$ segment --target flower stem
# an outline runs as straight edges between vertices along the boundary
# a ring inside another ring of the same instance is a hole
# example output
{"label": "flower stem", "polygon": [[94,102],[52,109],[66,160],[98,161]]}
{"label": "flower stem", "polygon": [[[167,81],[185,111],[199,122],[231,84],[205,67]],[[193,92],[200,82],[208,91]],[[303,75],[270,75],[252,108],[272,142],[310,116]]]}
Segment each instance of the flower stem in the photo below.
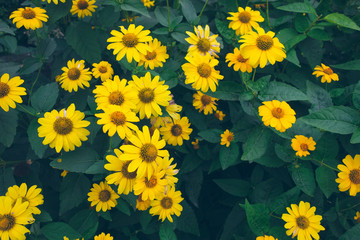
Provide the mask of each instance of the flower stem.
{"label": "flower stem", "polygon": [[112,148],[112,137],[110,137],[109,143],[109,147],[108,152],[110,152]]}
{"label": "flower stem", "polygon": [[256,71],[257,68],[255,68],[253,72],[252,81],[254,82]]}
{"label": "flower stem", "polygon": [[330,166],[329,165],[324,163],[324,162],[314,159],[311,159],[314,161],[318,163],[322,166],[328,167],[328,168],[333,170],[337,172],[340,172],[340,170]]}
{"label": "flower stem", "polygon": [[356,204],[348,208],[346,208],[338,211],[341,212],[346,211],[354,208],[360,205],[360,202]]}
{"label": "flower stem", "polygon": [[42,68],[42,64],[39,69],[35,80],[32,85],[29,93],[28,104],[28,105],[30,104],[30,100],[32,93],[34,87],[36,83],[37,82],[40,75],[41,70]]}
{"label": "flower stem", "polygon": [[200,19],[201,16],[208,2],[208,0],[206,0],[206,1],[199,15],[194,24],[195,26],[197,24]]}
{"label": "flower stem", "polygon": [[17,104],[17,106],[18,106],[25,112],[35,117],[36,117],[38,116],[34,114],[29,111],[20,104]]}
{"label": "flower stem", "polygon": [[167,31],[171,32],[170,21],[170,11],[169,4],[169,0],[166,0],[167,5],[167,9],[168,21],[168,28],[169,30]]}
{"label": "flower stem", "polygon": [[269,5],[268,0],[266,2],[266,12],[268,24],[268,25],[271,30],[272,28],[270,24],[269,13]]}

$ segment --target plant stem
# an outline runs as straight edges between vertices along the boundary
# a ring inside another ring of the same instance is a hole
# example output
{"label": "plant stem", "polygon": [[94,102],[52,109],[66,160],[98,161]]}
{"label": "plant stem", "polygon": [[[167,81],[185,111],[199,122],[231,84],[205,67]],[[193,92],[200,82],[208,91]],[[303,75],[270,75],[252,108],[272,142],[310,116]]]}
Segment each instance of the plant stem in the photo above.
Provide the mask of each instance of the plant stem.
{"label": "plant stem", "polygon": [[253,73],[252,80],[253,82],[255,78],[256,70],[258,68],[255,68]]}
{"label": "plant stem", "polygon": [[168,21],[168,31],[171,32],[170,23],[170,11],[169,4],[169,0],[166,0],[167,6]]}
{"label": "plant stem", "polygon": [[282,220],[282,218],[274,215],[272,213],[268,214],[272,217]]}
{"label": "plant stem", "polygon": [[112,137],[110,137],[109,143],[109,147],[108,152],[110,152],[112,148]]}
{"label": "plant stem", "polygon": [[269,5],[268,0],[266,2],[266,12],[268,24],[268,25],[271,30],[272,28],[270,24],[269,13]]}
{"label": "plant stem", "polygon": [[341,212],[346,211],[356,207],[360,205],[360,202],[348,208],[343,209],[338,212]]}
{"label": "plant stem", "polygon": [[201,16],[208,2],[208,0],[206,0],[206,1],[199,15],[194,24],[195,26],[197,24],[200,19]]}
{"label": "plant stem", "polygon": [[28,104],[28,105],[30,104],[30,100],[32,93],[34,87],[40,75],[41,70],[42,68],[42,64],[39,69],[35,80],[32,85],[29,93]]}
{"label": "plant stem", "polygon": [[327,164],[326,164],[321,161],[315,159],[311,159],[314,161],[318,163],[322,166],[328,167],[328,168],[338,172],[340,172],[340,170],[332,167]]}
{"label": "plant stem", "polygon": [[306,34],[315,26],[318,21],[320,21],[320,19],[322,15],[316,17],[318,18],[314,20],[311,24],[304,32],[304,34]]}
{"label": "plant stem", "polygon": [[35,117],[36,117],[38,116],[32,113],[26,109],[20,104],[16,105],[19,106],[21,108],[27,113]]}

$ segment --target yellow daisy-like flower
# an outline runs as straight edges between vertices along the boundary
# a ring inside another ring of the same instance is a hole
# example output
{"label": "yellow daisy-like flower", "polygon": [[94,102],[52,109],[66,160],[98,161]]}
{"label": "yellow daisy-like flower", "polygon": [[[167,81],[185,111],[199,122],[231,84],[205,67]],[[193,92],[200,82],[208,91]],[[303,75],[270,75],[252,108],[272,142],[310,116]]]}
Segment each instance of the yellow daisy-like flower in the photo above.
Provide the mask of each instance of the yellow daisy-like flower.
{"label": "yellow daisy-like flower", "polygon": [[118,189],[117,190],[118,194],[124,194],[126,195],[133,191],[133,187],[137,175],[137,171],[129,172],[128,168],[130,163],[131,163],[131,160],[123,160],[119,158],[122,154],[122,153],[119,149],[115,149],[114,151],[116,155],[116,156],[112,155],[108,155],[107,154],[106,159],[109,163],[105,164],[104,168],[108,170],[109,171],[114,171],[116,172],[111,174],[106,177],[106,182],[109,184],[113,184],[118,185]]}
{"label": "yellow daisy-like flower", "polygon": [[231,21],[229,24],[229,28],[230,28],[236,31],[236,35],[242,34],[240,35],[242,35],[250,31],[252,31],[252,28],[257,29],[255,28],[259,28],[259,26],[258,22],[263,22],[264,18],[261,16],[259,11],[253,11],[250,7],[246,7],[244,10],[242,7],[238,7],[238,12],[230,12],[228,13],[232,16],[226,18]]}
{"label": "yellow daisy-like flower", "polygon": [[210,89],[211,91],[215,92],[219,80],[223,80],[224,76],[220,75],[220,71],[215,70],[215,66],[217,66],[219,61],[209,55],[203,55],[205,56],[197,55],[193,56],[189,55],[185,59],[189,62],[184,64],[183,63],[182,68],[186,76],[185,83],[188,84],[192,83],[192,87],[197,90],[202,90],[200,91],[206,92]]}
{"label": "yellow daisy-like flower", "polygon": [[241,72],[248,72],[248,73],[252,72],[252,67],[249,63],[249,59],[245,59],[241,54],[239,49],[235,47],[234,52],[235,53],[228,53],[226,56],[226,62],[230,62],[228,63],[228,67],[230,67],[233,65],[234,70],[237,71],[241,70]]}
{"label": "yellow daisy-like flower", "polygon": [[182,106],[175,104],[170,101],[170,105],[169,105],[165,108],[170,117],[156,117],[152,116],[150,119],[150,121],[153,127],[158,128],[172,122],[172,119],[177,120],[181,119],[180,118],[180,114],[177,112],[181,112],[182,110]]}
{"label": "yellow daisy-like flower", "polygon": [[119,106],[123,108],[127,108],[132,109],[136,108],[137,91],[135,91],[132,87],[127,85],[128,80],[124,79],[120,80],[118,75],[115,75],[113,80],[107,80],[100,85],[97,85],[93,92],[95,95],[95,101],[97,104],[97,109],[103,109],[111,105]]}
{"label": "yellow daisy-like flower", "polygon": [[214,113],[214,117],[220,120],[220,121],[224,121],[223,120],[226,115],[226,113],[225,115],[222,111],[216,110],[215,115]]}
{"label": "yellow daisy-like flower", "polygon": [[167,180],[163,178],[165,174],[165,170],[161,170],[160,172],[159,168],[155,169],[151,177],[146,177],[144,176],[135,180],[134,190],[134,194],[136,195],[140,195],[141,193],[142,199],[143,201],[148,200],[153,200],[157,197],[156,196],[165,191],[165,185],[166,187],[168,181]]}
{"label": "yellow daisy-like flower", "polygon": [[316,75],[316,77],[318,77],[322,76],[321,78],[321,82],[324,83],[326,82],[329,83],[333,80],[334,81],[339,81],[339,78],[337,74],[333,72],[333,70],[329,67],[321,63],[321,66],[319,66],[317,65],[314,69],[314,73],[313,71],[312,75]]}
{"label": "yellow daisy-like flower", "polygon": [[296,235],[298,240],[310,240],[313,238],[319,240],[320,238],[318,234],[321,231],[326,229],[320,225],[320,221],[322,220],[322,216],[318,215],[315,215],[316,207],[310,207],[310,204],[307,202],[300,201],[299,205],[291,204],[291,208],[287,207],[288,214],[284,213],[281,218],[286,222],[285,227],[287,229],[286,233],[288,236],[292,236],[293,239]]}
{"label": "yellow daisy-like flower", "polygon": [[21,183],[20,187],[16,185],[9,187],[6,196],[10,197],[14,202],[18,199],[22,199],[22,202],[27,202],[29,203],[28,208],[34,214],[39,214],[42,212],[36,207],[43,204],[44,203],[43,196],[41,193],[42,189],[37,187],[36,185],[31,186],[28,190],[27,185],[26,183]]}
{"label": "yellow daisy-like flower", "polygon": [[85,70],[84,60],[76,61],[74,59],[67,61],[67,67],[63,67],[62,69],[63,73],[61,75],[59,82],[64,90],[71,92],[74,90],[75,92],[78,91],[78,87],[84,89],[84,85],[86,88],[90,86],[89,82],[92,78],[91,73],[87,67]]}
{"label": "yellow daisy-like flower", "polygon": [[291,145],[294,151],[296,151],[296,156],[302,157],[305,156],[310,155],[309,149],[310,151],[314,151],[315,149],[316,142],[314,141],[312,137],[308,138],[302,135],[295,135],[295,139],[294,137],[291,141],[292,143]]}
{"label": "yellow daisy-like flower", "polygon": [[194,149],[196,150],[199,149],[199,139],[194,139],[196,140],[190,143],[192,144]]}
{"label": "yellow daisy-like flower", "polygon": [[360,212],[358,211],[357,210],[355,217],[354,215],[354,220],[356,220],[359,224],[360,222]]}
{"label": "yellow daisy-like flower", "polygon": [[258,108],[259,112],[259,114],[262,118],[262,120],[265,126],[270,126],[281,132],[285,132],[286,129],[291,128],[292,124],[294,124],[296,120],[295,115],[296,114],[294,110],[289,106],[289,104],[284,101],[281,102],[277,100],[273,100],[271,101],[266,101],[262,103],[265,105],[263,105]]}
{"label": "yellow daisy-like flower", "polygon": [[106,234],[105,233],[101,233],[101,234],[94,237],[94,240],[113,240],[113,237],[109,234],[104,235]]}
{"label": "yellow daisy-like flower", "polygon": [[175,177],[175,176],[179,171],[180,170],[176,169],[175,168],[177,164],[172,164],[172,163],[174,159],[167,156],[161,159],[159,167],[160,170],[164,170],[165,172],[163,179],[166,179],[167,181],[167,186],[173,186],[178,182],[178,178]]}
{"label": "yellow daisy-like flower", "polygon": [[99,78],[100,77],[102,82],[107,81],[105,80],[111,79],[113,74],[114,74],[113,68],[112,68],[111,64],[106,61],[102,61],[99,63],[94,63],[93,66],[92,73],[95,78]]}
{"label": "yellow daisy-like flower", "polygon": [[137,199],[136,208],[138,210],[142,211],[146,211],[150,206],[151,201],[150,199],[144,200],[146,201],[142,200],[142,195],[140,194]]}
{"label": "yellow daisy-like flower", "polygon": [[167,191],[159,195],[155,200],[151,202],[151,208],[148,212],[154,216],[155,215],[159,215],[159,221],[161,218],[162,222],[167,218],[170,222],[173,222],[171,215],[175,214],[176,216],[180,216],[183,209],[183,208],[180,204],[180,203],[183,199],[181,196],[181,192],[179,191],[175,191],[174,187],[167,189]]}
{"label": "yellow daisy-like flower", "polygon": [[257,240],[278,240],[276,237],[276,239],[272,236],[263,235],[265,236],[260,236],[255,239]]}
{"label": "yellow daisy-like flower", "polygon": [[93,184],[93,188],[91,188],[89,193],[87,195],[89,196],[88,201],[91,202],[91,207],[95,206],[96,204],[96,210],[98,213],[101,209],[104,212],[111,209],[111,208],[116,206],[117,202],[117,200],[119,197],[109,185],[105,182],[100,182],[100,184],[96,184],[96,183]]}
{"label": "yellow daisy-like flower", "polygon": [[217,109],[216,105],[217,103],[215,102],[219,99],[203,94],[202,92],[198,91],[197,93],[193,94],[193,106],[201,112],[204,111],[205,116],[206,115],[211,114]]}
{"label": "yellow daisy-like flower", "polygon": [[226,145],[226,147],[229,147],[230,143],[234,140],[234,133],[230,132],[228,129],[222,134],[221,135],[221,140],[220,144],[222,145]]}
{"label": "yellow daisy-like flower", "polygon": [[86,16],[92,16],[92,12],[95,12],[95,8],[98,6],[94,5],[96,1],[94,0],[73,0],[73,4],[72,7],[70,11],[72,14],[73,15],[77,14],[79,18],[83,18]]}
{"label": "yellow daisy-like flower", "polygon": [[155,0],[141,0],[145,7],[150,8],[154,6],[155,4]]}
{"label": "yellow daisy-like flower", "polygon": [[38,121],[41,125],[38,129],[38,137],[45,137],[42,143],[45,145],[49,144],[50,147],[55,149],[58,153],[63,149],[67,152],[75,149],[75,146],[80,147],[81,145],[81,141],[85,141],[89,139],[87,137],[90,133],[86,128],[91,122],[83,120],[85,114],[79,111],[75,110],[75,105],[71,104],[67,109],[62,109],[59,113],[57,110],[53,110],[44,114],[44,118],[39,118]]}
{"label": "yellow daisy-like flower", "polygon": [[5,112],[9,111],[9,107],[13,108],[17,108],[15,102],[19,103],[23,102],[21,97],[19,96],[26,95],[26,89],[22,87],[18,87],[25,81],[18,77],[19,76],[10,79],[9,74],[6,73],[1,76],[0,81],[0,106]]}
{"label": "yellow daisy-like flower", "polygon": [[25,240],[26,238],[25,234],[30,232],[24,225],[30,224],[35,221],[33,217],[30,208],[28,210],[29,202],[24,202],[20,199],[18,199],[14,202],[10,197],[6,196],[0,196],[0,238],[3,240]]}
{"label": "yellow daisy-like flower", "polygon": [[33,7],[27,7],[23,8],[18,8],[18,10],[12,12],[9,18],[10,19],[14,18],[12,20],[15,25],[16,22],[16,27],[20,29],[23,25],[26,29],[30,29],[35,30],[35,29],[43,27],[43,22],[47,22],[48,18],[46,14],[46,10],[43,9],[39,7],[31,8]]}
{"label": "yellow daisy-like flower", "polygon": [[[58,0],[43,0],[41,1],[46,1],[50,4],[52,2],[57,5],[58,4]],[[66,0],[59,0],[63,3],[65,3]]]}
{"label": "yellow daisy-like flower", "polygon": [[126,29],[122,26],[120,26],[121,32],[112,29],[111,34],[114,36],[107,39],[107,42],[111,42],[107,47],[108,50],[114,49],[113,54],[116,55],[116,60],[119,61],[126,55],[128,63],[131,63],[133,58],[136,62],[140,62],[140,54],[146,55],[147,51],[151,51],[150,47],[145,43],[152,41],[152,37],[148,36],[151,31],[147,30],[142,31],[144,27],[140,25],[136,27],[134,24],[130,24],[128,29]]}
{"label": "yellow daisy-like flower", "polygon": [[97,122],[98,125],[103,125],[103,131],[104,133],[108,132],[108,134],[111,138],[117,131],[117,133],[121,139],[132,136],[132,130],[136,130],[139,128],[131,122],[138,122],[140,121],[136,114],[129,109],[125,108],[122,108],[118,106],[111,105],[104,109],[104,113],[95,114],[96,117],[101,118]]}
{"label": "yellow daisy-like flower", "polygon": [[273,65],[276,61],[281,62],[286,56],[284,48],[284,45],[280,43],[279,39],[275,37],[275,33],[271,31],[265,33],[264,29],[260,28],[255,29],[257,32],[253,31],[249,32],[245,35],[244,34],[238,42],[244,43],[240,47],[240,52],[243,57],[248,60],[250,65],[254,68],[260,66],[260,68],[264,68],[268,61]]}
{"label": "yellow daisy-like flower", "polygon": [[141,54],[140,57],[139,66],[140,66],[144,65],[145,69],[148,69],[148,67],[152,70],[156,67],[163,67],[163,63],[169,58],[169,56],[166,52],[166,46],[162,46],[160,41],[159,40],[155,38],[154,40],[146,44],[148,45],[150,50],[149,51],[148,49],[146,54]]}
{"label": "yellow daisy-like flower", "polygon": [[215,54],[220,52],[220,43],[215,39],[219,36],[217,34],[213,35],[210,35],[210,29],[208,25],[205,26],[205,30],[199,25],[198,27],[194,26],[194,30],[195,34],[191,32],[187,31],[185,32],[190,36],[184,40],[191,44],[189,47],[188,52],[193,55],[207,55],[208,52],[211,56],[219,57]]}
{"label": "yellow daisy-like flower", "polygon": [[135,112],[139,114],[140,119],[146,118],[150,118],[152,115],[156,117],[157,116],[162,115],[162,111],[160,106],[165,106],[165,107],[169,105],[169,101],[172,99],[170,90],[168,91],[169,86],[164,84],[164,81],[159,81],[159,76],[155,76],[152,80],[151,75],[148,71],[144,77],[138,77],[133,74],[133,81],[128,82],[137,92],[137,99],[135,103],[136,107]]}
{"label": "yellow daisy-like flower", "polygon": [[120,148],[124,153],[118,156],[120,160],[131,161],[128,167],[128,172],[133,172],[137,170],[137,176],[142,177],[146,175],[149,179],[153,173],[160,163],[161,157],[169,156],[168,150],[160,150],[166,146],[165,140],[160,140],[160,135],[159,130],[155,129],[151,137],[149,129],[147,126],[143,126],[142,132],[139,130],[136,131],[136,135],[134,135],[128,139],[133,145],[122,145]]}
{"label": "yellow daisy-like flower", "polygon": [[339,184],[338,189],[343,192],[349,190],[350,197],[351,196],[356,196],[359,191],[360,193],[360,154],[356,154],[358,155],[355,155],[354,159],[349,155],[348,155],[342,160],[345,165],[341,164],[340,164],[336,167],[342,172],[338,173],[338,177],[335,181]]}
{"label": "yellow daisy-like flower", "polygon": [[178,120],[174,120],[169,123],[166,123],[164,127],[160,128],[160,132],[163,138],[167,143],[172,145],[174,146],[179,145],[180,147],[183,143],[183,140],[189,140],[189,136],[193,130],[189,128],[190,124],[188,118],[186,117],[182,117],[182,118]]}

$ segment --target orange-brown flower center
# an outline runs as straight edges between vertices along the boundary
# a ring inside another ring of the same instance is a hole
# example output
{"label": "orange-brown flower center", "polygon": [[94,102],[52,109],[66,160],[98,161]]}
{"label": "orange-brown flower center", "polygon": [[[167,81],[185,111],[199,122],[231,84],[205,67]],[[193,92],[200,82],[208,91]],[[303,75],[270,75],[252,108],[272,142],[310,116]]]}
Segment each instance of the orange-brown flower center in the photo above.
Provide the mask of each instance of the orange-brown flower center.
{"label": "orange-brown flower center", "polygon": [[0,98],[2,98],[8,95],[10,91],[10,88],[8,84],[1,82],[0,83]]}
{"label": "orange-brown flower center", "polygon": [[157,53],[155,51],[151,52],[148,51],[146,55],[145,56],[146,59],[150,61],[151,60],[155,59],[157,55]]}
{"label": "orange-brown flower center", "polygon": [[129,33],[125,34],[122,38],[122,41],[125,46],[129,48],[135,47],[138,43],[138,38],[135,34],[131,33]]}
{"label": "orange-brown flower center", "polygon": [[127,161],[123,164],[122,169],[121,171],[125,178],[130,179],[135,179],[137,174],[137,172],[136,171],[132,172],[130,172],[128,171],[128,167],[131,162],[132,161]]}
{"label": "orange-brown flower center", "polygon": [[8,214],[4,215],[0,215],[0,231],[8,231],[14,227],[15,223],[15,219],[12,215]]}
{"label": "orange-brown flower center", "polygon": [[88,8],[89,5],[87,1],[83,0],[79,0],[77,4],[77,6],[80,10],[84,10]]}
{"label": "orange-brown flower center", "polygon": [[73,127],[73,122],[69,119],[65,117],[59,117],[54,121],[53,126],[53,128],[55,132],[61,135],[66,135],[70,133],[72,131]]}
{"label": "orange-brown flower center", "polygon": [[124,97],[122,93],[118,91],[114,91],[116,92],[112,92],[109,96],[108,99],[110,104],[115,105],[119,105],[119,106],[123,104],[124,101]]}
{"label": "orange-brown flower center", "polygon": [[143,145],[140,150],[140,155],[142,159],[146,162],[150,163],[154,161],[155,161],[156,158],[158,153],[157,150],[157,149],[154,145],[150,143],[147,143]]}
{"label": "orange-brown flower center", "polygon": [[173,201],[172,199],[168,197],[164,197],[161,201],[160,203],[163,208],[166,209],[170,209],[173,205]]}
{"label": "orange-brown flower center", "polygon": [[106,73],[107,71],[107,67],[104,66],[100,66],[98,70],[99,70],[100,73]]}
{"label": "orange-brown flower center", "polygon": [[243,63],[247,61],[248,59],[243,58],[243,56],[239,54],[237,57],[237,61]]}
{"label": "orange-brown flower center", "polygon": [[205,63],[202,63],[197,67],[197,71],[200,76],[204,78],[208,78],[211,74],[211,72],[212,70],[210,65]]}
{"label": "orange-brown flower center", "polygon": [[323,69],[323,72],[327,74],[328,75],[329,75],[333,74],[333,70],[332,69],[328,67],[328,68]]}
{"label": "orange-brown flower center", "polygon": [[146,176],[145,179],[145,184],[147,188],[154,188],[157,184],[157,178],[153,175],[150,179],[150,181]]}
{"label": "orange-brown flower center", "polygon": [[256,40],[256,44],[259,49],[265,51],[270,50],[273,45],[273,40],[270,36],[266,35],[263,35],[259,36]]}
{"label": "orange-brown flower center", "polygon": [[80,76],[81,73],[79,69],[75,67],[68,70],[68,78],[71,80],[78,80]]}
{"label": "orange-brown flower center", "polygon": [[233,134],[229,134],[231,135],[228,135],[227,139],[229,142],[233,141],[234,137]]}
{"label": "orange-brown flower center", "polygon": [[205,53],[209,51],[211,46],[211,44],[209,40],[205,38],[201,38],[198,42],[197,44],[197,48],[201,51],[199,52]]}
{"label": "orange-brown flower center", "polygon": [[99,200],[102,202],[107,202],[111,197],[111,195],[110,191],[106,190],[102,190],[101,192],[100,190],[99,196]]}
{"label": "orange-brown flower center", "polygon": [[206,95],[202,95],[201,97],[201,101],[204,106],[205,106],[211,103],[212,102],[212,98],[210,96]]}
{"label": "orange-brown flower center", "polygon": [[36,13],[31,9],[27,8],[23,10],[22,13],[22,17],[26,19],[32,19],[36,17]]}
{"label": "orange-brown flower center", "polygon": [[248,23],[251,19],[251,14],[249,12],[245,11],[244,11],[240,13],[239,14],[238,18],[240,22],[244,23]]}
{"label": "orange-brown flower center", "polygon": [[273,118],[274,117],[279,119],[282,118],[284,115],[284,111],[280,108],[274,108],[272,111]]}
{"label": "orange-brown flower center", "polygon": [[358,169],[354,169],[350,171],[349,176],[350,181],[355,184],[360,184],[360,170]]}
{"label": "orange-brown flower center", "polygon": [[155,97],[154,90],[153,90],[149,88],[144,88],[139,91],[138,96],[141,102],[145,103],[149,103],[153,101]]}
{"label": "orange-brown flower center", "polygon": [[110,119],[112,123],[113,123],[117,126],[120,126],[125,124],[126,122],[126,117],[124,113],[123,115],[123,113],[119,111],[117,111],[113,112],[110,116]]}
{"label": "orange-brown flower center", "polygon": [[308,151],[308,145],[306,143],[302,143],[300,146],[300,149],[303,151]]}
{"label": "orange-brown flower center", "polygon": [[309,227],[310,223],[307,217],[303,216],[300,216],[296,218],[296,222],[297,226],[301,229],[307,229]]}
{"label": "orange-brown flower center", "polygon": [[176,137],[181,135],[182,133],[182,127],[178,124],[174,124],[171,129],[171,132],[173,136],[177,136]]}

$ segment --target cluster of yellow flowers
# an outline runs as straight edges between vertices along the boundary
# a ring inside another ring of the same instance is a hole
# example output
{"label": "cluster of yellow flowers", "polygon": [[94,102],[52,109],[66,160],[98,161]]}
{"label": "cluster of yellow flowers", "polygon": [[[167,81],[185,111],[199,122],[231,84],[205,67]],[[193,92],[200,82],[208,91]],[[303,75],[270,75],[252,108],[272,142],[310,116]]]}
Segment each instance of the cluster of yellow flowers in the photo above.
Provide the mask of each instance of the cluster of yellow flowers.
{"label": "cluster of yellow flowers", "polygon": [[9,188],[5,196],[0,196],[0,239],[5,240],[14,239],[25,240],[26,238],[25,234],[31,232],[24,226],[26,225],[34,223],[35,219],[32,216],[42,213],[38,207],[44,203],[43,196],[41,193],[42,189],[35,185],[28,188],[26,183],[23,183],[19,186],[15,185]]}

